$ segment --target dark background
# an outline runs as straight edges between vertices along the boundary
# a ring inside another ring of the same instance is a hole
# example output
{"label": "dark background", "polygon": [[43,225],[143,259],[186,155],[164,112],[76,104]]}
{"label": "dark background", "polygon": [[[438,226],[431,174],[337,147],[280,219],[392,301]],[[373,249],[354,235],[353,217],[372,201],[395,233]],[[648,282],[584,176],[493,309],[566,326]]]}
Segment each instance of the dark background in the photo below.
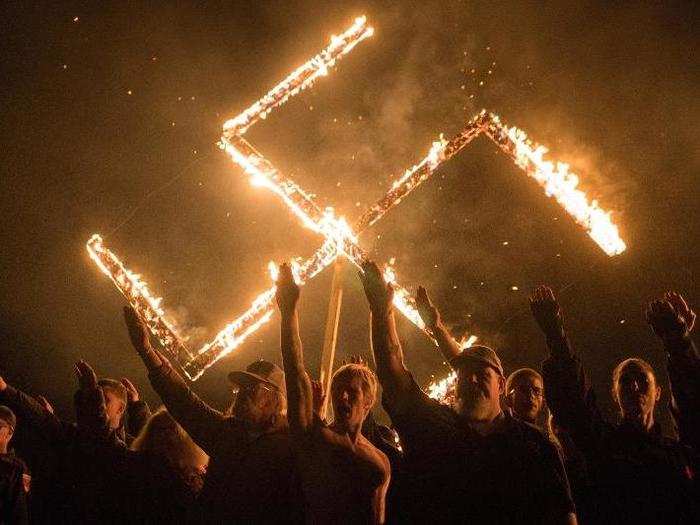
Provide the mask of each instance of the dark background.
{"label": "dark background", "polygon": [[[249,139],[305,188],[352,222],[402,171],[423,156],[438,133],[453,134],[483,106],[551,148],[551,158],[569,161],[589,195],[611,211],[629,248],[621,257],[608,258],[571,219],[486,138],[480,138],[362,237],[360,242],[381,261],[395,256],[398,278],[412,290],[421,283],[428,287],[457,335],[474,332],[500,352],[508,371],[524,365],[538,367],[546,352],[527,307],[527,292],[543,281],[558,290],[570,332],[603,402],[609,403],[610,369],[625,356],[642,356],[654,365],[666,383],[662,353],[641,316],[645,301],[669,288],[684,292],[692,304],[700,305],[697,283],[699,122],[696,10],[694,3],[665,5],[615,2],[439,2],[200,2],[158,3],[3,2],[1,21],[2,267],[0,374],[29,392],[45,394],[62,414],[71,414],[72,362],[86,358],[101,375],[131,377],[149,401],[156,402],[139,359],[130,347],[121,317],[122,297],[89,260],[83,245],[94,231],[159,293],[195,348],[245,309],[255,295],[270,285],[266,262],[310,253],[321,240],[303,229],[273,195],[252,185],[216,146],[222,123],[246,107],[365,12],[377,34],[357,47],[331,75],[250,130]],[[225,374],[261,356],[279,361],[276,318],[235,352],[212,368],[193,387],[215,406],[224,407],[228,396]],[[368,352],[368,312],[354,270],[347,268],[337,357]],[[308,366],[316,376],[331,275],[327,271],[302,290],[302,328]],[[409,366],[421,384],[447,371],[434,347],[406,321],[400,321]]]}

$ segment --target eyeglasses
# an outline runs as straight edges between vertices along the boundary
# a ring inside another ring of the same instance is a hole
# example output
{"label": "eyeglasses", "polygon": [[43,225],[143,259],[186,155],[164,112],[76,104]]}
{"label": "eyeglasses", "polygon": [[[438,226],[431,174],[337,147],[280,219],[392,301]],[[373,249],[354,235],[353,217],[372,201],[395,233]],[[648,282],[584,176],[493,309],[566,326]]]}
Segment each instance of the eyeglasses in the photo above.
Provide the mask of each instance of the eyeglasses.
{"label": "eyeglasses", "polygon": [[520,393],[526,395],[531,395],[536,398],[539,399],[543,397],[544,393],[543,389],[535,386],[527,385],[519,385],[510,390],[509,394],[513,394],[516,390]]}

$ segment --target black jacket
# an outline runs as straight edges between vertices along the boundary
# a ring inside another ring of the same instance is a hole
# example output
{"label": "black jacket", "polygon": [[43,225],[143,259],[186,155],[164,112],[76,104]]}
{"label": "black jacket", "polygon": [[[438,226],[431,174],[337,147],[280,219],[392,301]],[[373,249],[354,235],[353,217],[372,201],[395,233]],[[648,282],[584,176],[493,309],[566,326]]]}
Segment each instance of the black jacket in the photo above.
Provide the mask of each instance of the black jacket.
{"label": "black jacket", "polygon": [[0,524],[5,525],[23,525],[28,523],[28,516],[27,501],[22,478],[24,469],[22,462],[7,454],[0,454]]}
{"label": "black jacket", "polygon": [[191,391],[179,374],[165,363],[159,370],[150,374],[151,383],[170,413],[209,456],[210,460],[203,488],[199,496],[193,519],[211,523],[303,523],[303,500],[301,485],[290,442],[287,429],[255,436],[250,434],[242,423],[234,417],[228,417],[210,407]]}
{"label": "black jacket", "polygon": [[[542,367],[547,402],[557,422],[568,434],[585,459],[589,478],[591,509],[587,509],[593,523],[698,523],[698,488],[693,478],[697,476],[698,454],[684,443],[663,436],[657,426],[650,432],[645,432],[624,424],[618,425],[607,422],[602,416],[586,380],[585,372],[578,357],[574,354],[566,337],[562,336],[548,341],[551,354]],[[679,396],[685,409],[697,401],[679,380],[674,382],[674,376],[683,375],[685,371],[674,370],[674,362],[669,360],[669,369],[674,397]],[[682,436],[693,437],[692,422],[697,421],[698,411],[694,414],[678,413]]]}

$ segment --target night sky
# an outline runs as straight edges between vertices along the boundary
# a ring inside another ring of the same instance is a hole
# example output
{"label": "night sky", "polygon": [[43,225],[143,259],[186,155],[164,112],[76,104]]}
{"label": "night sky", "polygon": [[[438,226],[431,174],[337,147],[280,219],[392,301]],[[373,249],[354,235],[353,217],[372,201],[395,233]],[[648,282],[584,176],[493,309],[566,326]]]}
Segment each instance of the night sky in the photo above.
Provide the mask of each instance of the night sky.
{"label": "night sky", "polygon": [[[90,260],[83,245],[95,232],[165,300],[164,305],[196,348],[244,310],[256,294],[270,285],[266,262],[311,254],[321,239],[302,228],[273,194],[254,186],[216,145],[223,124],[327,44],[331,33],[339,33],[365,13],[376,34],[361,44],[327,77],[250,130],[246,138],[325,205],[352,221],[387,189],[390,181],[423,156],[440,133],[454,134],[483,106],[551,148],[551,158],[569,162],[589,195],[613,213],[629,251],[609,259],[551,198],[482,136],[360,238],[360,243],[381,262],[395,256],[399,280],[411,290],[425,284],[457,336],[472,332],[499,351],[508,371],[524,365],[538,367],[547,352],[528,310],[527,293],[537,284],[548,283],[559,293],[572,339],[589,370],[600,399],[609,408],[610,371],[621,358],[634,355],[648,359],[664,377],[662,353],[641,316],[644,302],[667,289],[677,289],[700,309],[697,176],[700,158],[696,9],[691,2],[674,7],[614,2],[439,2],[202,2],[154,3],[4,2],[1,16],[2,68],[2,214],[1,375],[25,390],[47,396],[61,413],[72,416],[73,362],[82,357],[94,365],[100,375],[131,378],[155,404],[142,364],[129,344],[121,316],[122,297]],[[228,395],[225,374],[262,356],[279,362],[277,318],[210,370],[193,387],[215,406],[224,407]],[[337,357],[369,352],[367,307],[353,268],[347,267]],[[301,319],[307,365],[316,376],[331,277],[329,270],[303,288]],[[408,364],[421,384],[447,371],[437,351],[408,321],[399,321]]]}

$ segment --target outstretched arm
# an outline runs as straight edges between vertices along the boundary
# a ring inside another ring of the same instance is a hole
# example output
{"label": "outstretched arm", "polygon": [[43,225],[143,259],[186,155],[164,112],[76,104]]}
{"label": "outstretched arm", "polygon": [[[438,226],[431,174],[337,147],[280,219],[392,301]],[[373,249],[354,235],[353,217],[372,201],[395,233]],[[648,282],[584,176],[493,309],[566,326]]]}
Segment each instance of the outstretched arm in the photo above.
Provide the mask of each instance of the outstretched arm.
{"label": "outstretched arm", "polygon": [[672,395],[671,408],[681,442],[700,451],[700,354],[690,338],[690,334],[694,326],[696,315],[679,293],[667,292],[662,299],[649,303],[646,314],[647,320],[654,332],[662,342],[667,353],[667,366]]}
{"label": "outstretched arm", "polygon": [[459,344],[453,338],[442,322],[441,316],[438,310],[430,299],[425,288],[419,285],[416,301],[419,313],[423,321],[435,338],[438,344],[438,347],[445,360],[449,362],[460,353],[461,349]]}
{"label": "outstretched arm", "polygon": [[551,289],[546,286],[539,286],[530,297],[530,307],[537,324],[545,336],[550,355],[543,363],[542,368],[547,403],[558,423],[571,433],[573,439],[582,451],[592,453],[596,443],[602,421],[587,383],[585,372],[579,358],[574,353],[570,345],[564,329],[562,311]]}
{"label": "outstretched arm", "polygon": [[313,422],[313,392],[311,382],[304,365],[302,344],[299,332],[299,323],[297,306],[300,293],[299,286],[294,282],[291,267],[285,263],[280,266],[277,284],[276,300],[281,314],[281,348],[288,400],[288,417],[290,428],[293,432],[305,432],[309,430]]}
{"label": "outstretched arm", "polygon": [[362,282],[369,305],[371,314],[371,341],[379,379],[385,393],[391,397],[397,394],[408,391],[412,387],[413,381],[403,362],[403,352],[396,328],[395,318],[392,303],[394,291],[390,284],[386,283],[378,267],[374,262],[368,261],[363,266],[359,276]]}
{"label": "outstretched arm", "polygon": [[124,316],[132,344],[148,369],[150,382],[154,389],[159,395],[170,413],[201,448],[211,455],[226,419],[222,413],[210,407],[195,394],[187,385],[183,379],[170,365],[167,359],[150,344],[147,328],[131,307],[124,307]]}

